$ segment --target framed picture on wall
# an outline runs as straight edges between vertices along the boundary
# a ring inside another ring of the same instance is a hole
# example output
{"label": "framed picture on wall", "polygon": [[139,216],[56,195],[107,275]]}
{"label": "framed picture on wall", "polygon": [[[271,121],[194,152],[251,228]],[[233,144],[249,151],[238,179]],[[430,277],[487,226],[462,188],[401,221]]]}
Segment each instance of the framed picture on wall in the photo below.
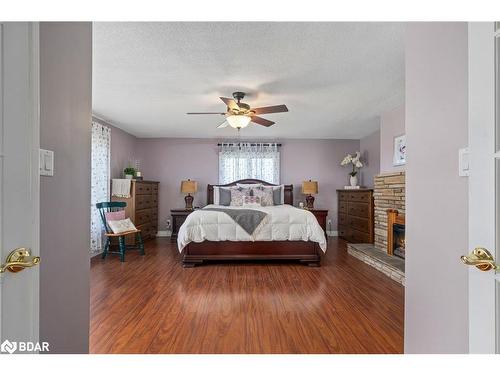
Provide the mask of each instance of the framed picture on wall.
{"label": "framed picture on wall", "polygon": [[396,166],[404,165],[406,162],[406,135],[405,134],[398,136],[394,137],[394,146],[393,165]]}

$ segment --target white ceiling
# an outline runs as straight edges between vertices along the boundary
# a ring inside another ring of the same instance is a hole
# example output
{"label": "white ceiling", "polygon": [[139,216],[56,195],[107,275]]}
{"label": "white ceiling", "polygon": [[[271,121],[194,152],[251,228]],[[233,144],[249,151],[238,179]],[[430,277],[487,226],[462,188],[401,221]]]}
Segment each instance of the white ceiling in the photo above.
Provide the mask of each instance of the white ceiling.
{"label": "white ceiling", "polygon": [[185,112],[225,112],[225,107],[218,96],[231,97],[232,91],[246,91],[248,95],[244,101],[254,107],[286,103],[290,112],[262,116],[277,123],[269,128],[253,124],[241,131],[242,137],[289,138],[358,138],[370,134],[378,128],[378,114],[404,103],[404,23],[292,23],[270,22],[246,23],[102,23],[94,23],[93,70],[93,114],[139,137],[181,137],[214,138],[234,137],[237,131],[231,128],[215,129],[225,119],[219,115],[189,116]]}

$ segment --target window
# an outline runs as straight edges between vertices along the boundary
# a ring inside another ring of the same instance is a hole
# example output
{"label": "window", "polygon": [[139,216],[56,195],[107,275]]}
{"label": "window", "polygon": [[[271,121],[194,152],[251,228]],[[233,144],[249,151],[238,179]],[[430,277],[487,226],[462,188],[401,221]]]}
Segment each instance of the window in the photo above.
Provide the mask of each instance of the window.
{"label": "window", "polygon": [[91,163],[91,237],[90,250],[91,254],[102,251],[103,236],[104,230],[99,213],[96,207],[96,203],[109,201],[110,156],[110,148],[111,132],[109,128],[96,122],[92,122]]}
{"label": "window", "polygon": [[243,179],[259,179],[274,184],[279,184],[280,176],[280,153],[277,144],[261,143],[240,143],[234,144],[230,143],[221,145],[219,155],[219,183],[224,184]]}

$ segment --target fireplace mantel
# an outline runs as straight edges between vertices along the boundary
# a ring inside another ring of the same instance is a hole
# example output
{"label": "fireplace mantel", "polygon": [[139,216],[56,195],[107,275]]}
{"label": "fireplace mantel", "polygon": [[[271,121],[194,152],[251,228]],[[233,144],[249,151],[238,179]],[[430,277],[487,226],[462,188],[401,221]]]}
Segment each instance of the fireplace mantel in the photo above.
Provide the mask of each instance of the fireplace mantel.
{"label": "fireplace mantel", "polygon": [[393,240],[394,242],[393,233],[393,225],[396,224],[405,225],[405,216],[399,214],[398,210],[394,209],[388,209],[387,212],[387,252],[389,255],[393,255]]}

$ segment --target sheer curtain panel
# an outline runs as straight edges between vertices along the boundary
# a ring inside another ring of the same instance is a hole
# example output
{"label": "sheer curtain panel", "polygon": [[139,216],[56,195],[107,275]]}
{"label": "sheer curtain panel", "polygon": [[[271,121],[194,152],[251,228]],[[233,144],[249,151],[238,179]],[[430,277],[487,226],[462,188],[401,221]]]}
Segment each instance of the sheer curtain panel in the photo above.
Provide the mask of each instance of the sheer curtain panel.
{"label": "sheer curtain panel", "polygon": [[90,253],[94,254],[102,251],[104,229],[99,214],[95,203],[109,201],[110,169],[110,153],[111,129],[96,122],[92,122],[91,165],[91,234]]}
{"label": "sheer curtain panel", "polygon": [[219,183],[224,184],[243,179],[258,179],[275,184],[279,184],[280,180],[280,155],[278,143],[224,143],[220,145],[219,158]]}

